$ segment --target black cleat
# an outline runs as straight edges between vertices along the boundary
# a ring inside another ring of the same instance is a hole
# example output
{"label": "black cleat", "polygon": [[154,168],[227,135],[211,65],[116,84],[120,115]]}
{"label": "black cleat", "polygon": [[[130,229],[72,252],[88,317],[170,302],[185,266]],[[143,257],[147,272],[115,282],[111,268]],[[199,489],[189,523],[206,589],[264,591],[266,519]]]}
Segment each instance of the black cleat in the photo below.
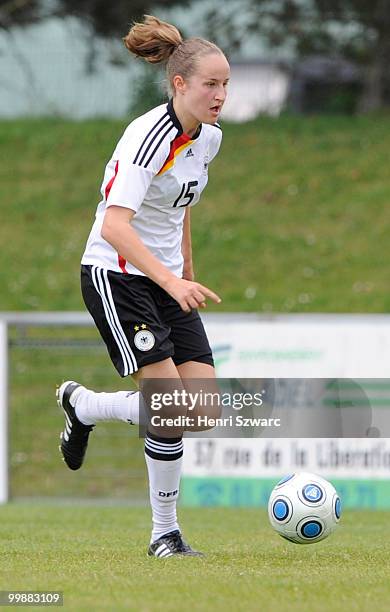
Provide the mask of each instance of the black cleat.
{"label": "black cleat", "polygon": [[148,556],[152,556],[162,558],[178,555],[183,556],[191,556],[204,557],[203,553],[193,550],[182,538],[180,531],[176,530],[164,535],[150,545],[148,551]]}
{"label": "black cleat", "polygon": [[81,466],[83,462],[88,444],[88,437],[95,425],[85,425],[79,421],[75,413],[75,409],[71,402],[71,397],[74,391],[82,385],[73,381],[66,381],[57,389],[56,393],[58,406],[63,409],[65,416],[65,430],[60,434],[61,444],[59,448],[62,453],[64,461],[71,470],[78,470]]}

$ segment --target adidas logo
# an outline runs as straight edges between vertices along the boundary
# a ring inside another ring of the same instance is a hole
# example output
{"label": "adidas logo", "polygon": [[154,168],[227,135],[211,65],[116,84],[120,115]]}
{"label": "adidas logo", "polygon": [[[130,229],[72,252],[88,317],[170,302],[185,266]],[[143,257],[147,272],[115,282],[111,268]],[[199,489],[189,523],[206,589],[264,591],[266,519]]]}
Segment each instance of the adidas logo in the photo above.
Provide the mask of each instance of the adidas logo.
{"label": "adidas logo", "polygon": [[193,153],[191,148],[190,147],[185,156],[185,158],[186,158],[194,156],[194,153]]}
{"label": "adidas logo", "polygon": [[172,552],[166,544],[162,544],[154,551],[154,555],[157,557],[164,557],[173,556],[173,554]]}

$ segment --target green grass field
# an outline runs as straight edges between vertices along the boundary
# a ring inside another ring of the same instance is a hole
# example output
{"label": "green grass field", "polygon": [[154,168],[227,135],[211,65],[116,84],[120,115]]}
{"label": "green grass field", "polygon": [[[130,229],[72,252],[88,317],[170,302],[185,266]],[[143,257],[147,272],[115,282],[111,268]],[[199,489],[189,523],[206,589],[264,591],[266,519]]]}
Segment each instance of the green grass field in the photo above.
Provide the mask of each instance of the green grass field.
{"label": "green grass field", "polygon": [[310,610],[314,612],[385,611],[389,610],[390,590],[389,576],[390,559],[387,534],[389,512],[345,512],[338,530],[328,540],[308,546],[295,545],[284,541],[271,530],[264,510],[226,509],[184,509],[180,512],[182,528],[188,540],[208,555],[205,559],[172,558],[165,561],[145,557],[149,534],[149,510],[145,508],[19,504],[12,503],[0,509],[0,590],[63,590],[65,610],[96,610],[172,611],[180,609],[224,611],[228,610],[273,612],[278,609],[294,612]]}

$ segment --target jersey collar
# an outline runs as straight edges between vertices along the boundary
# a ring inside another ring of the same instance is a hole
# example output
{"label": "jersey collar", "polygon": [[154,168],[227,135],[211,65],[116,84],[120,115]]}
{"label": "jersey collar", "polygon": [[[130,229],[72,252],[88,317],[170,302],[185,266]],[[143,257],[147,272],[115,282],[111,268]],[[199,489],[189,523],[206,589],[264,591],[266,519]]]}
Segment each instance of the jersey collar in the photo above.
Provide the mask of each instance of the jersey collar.
{"label": "jersey collar", "polygon": [[[183,133],[183,129],[181,124],[175,112],[173,105],[173,98],[170,98],[167,104],[167,111],[174,125],[178,130],[179,134],[177,135],[181,135]],[[201,132],[202,128],[202,124],[200,124],[198,129],[194,135],[195,136],[189,137],[192,141],[198,138]]]}

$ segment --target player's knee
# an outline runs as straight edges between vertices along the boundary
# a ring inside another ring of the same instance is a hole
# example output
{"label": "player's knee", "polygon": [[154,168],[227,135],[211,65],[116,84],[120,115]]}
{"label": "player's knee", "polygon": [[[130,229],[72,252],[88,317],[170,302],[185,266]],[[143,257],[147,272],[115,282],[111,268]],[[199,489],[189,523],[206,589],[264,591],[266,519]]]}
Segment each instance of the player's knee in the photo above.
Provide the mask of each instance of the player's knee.
{"label": "player's knee", "polygon": [[190,423],[186,430],[200,431],[212,429],[215,425],[216,420],[220,418],[222,413],[221,396],[220,390],[215,379],[207,379],[200,381],[185,381],[186,385],[186,389],[193,401],[187,413],[187,419]]}
{"label": "player's knee", "polygon": [[147,417],[147,428],[156,435],[163,438],[181,437],[184,432],[188,408],[182,397],[183,387],[179,379],[153,379],[142,381],[142,394],[145,410]]}

